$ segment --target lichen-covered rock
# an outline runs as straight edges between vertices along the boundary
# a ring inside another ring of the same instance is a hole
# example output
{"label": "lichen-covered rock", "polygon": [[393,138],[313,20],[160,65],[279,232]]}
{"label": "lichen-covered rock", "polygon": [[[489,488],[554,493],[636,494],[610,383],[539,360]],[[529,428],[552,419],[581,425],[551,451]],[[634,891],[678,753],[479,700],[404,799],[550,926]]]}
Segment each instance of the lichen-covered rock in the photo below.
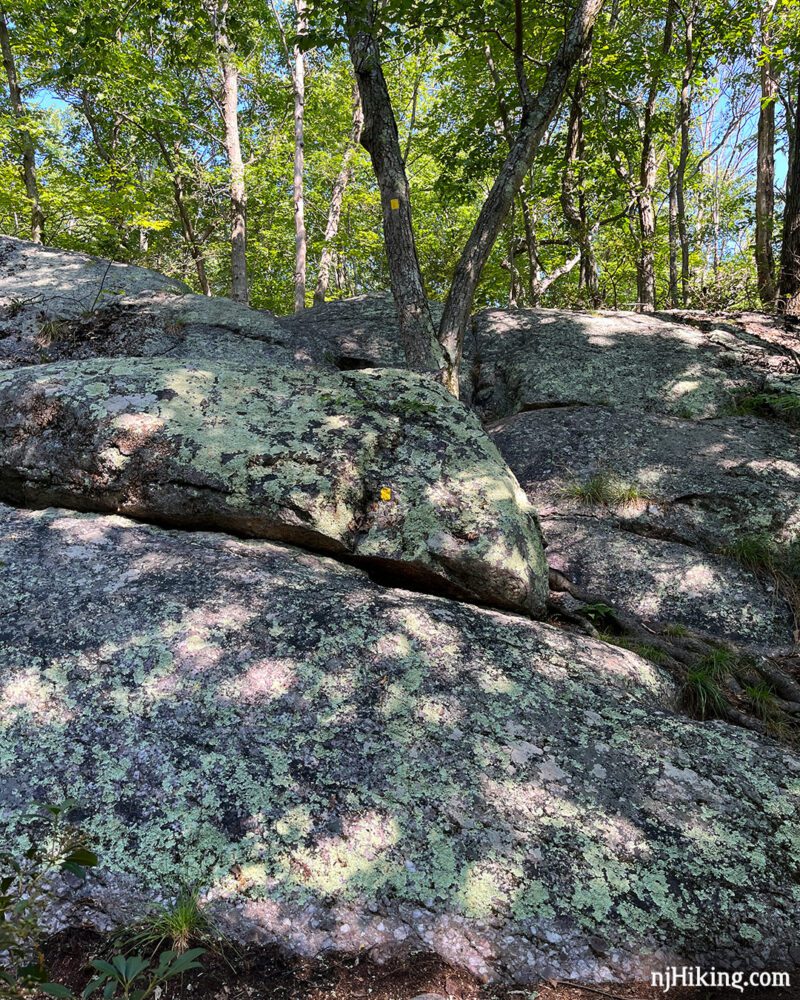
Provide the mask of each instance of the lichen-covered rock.
{"label": "lichen-covered rock", "polygon": [[620,483],[635,487],[641,501],[622,507],[592,507],[591,515],[612,523],[623,523],[633,530],[720,551],[745,535],[766,534],[780,544],[800,534],[800,435],[784,425],[750,416],[694,421],[642,413],[633,418],[630,413],[599,407],[562,407],[517,414],[494,425],[489,433],[540,514],[586,512],[586,507],[570,496],[570,490],[605,474],[615,476]]}
{"label": "lichen-covered rock", "polygon": [[[551,565],[588,592],[649,623],[680,623],[715,637],[753,647],[783,649],[793,645],[792,614],[774,586],[738,566],[728,553],[746,539],[769,539],[777,546],[788,545],[800,535],[800,436],[784,425],[751,417],[732,417],[695,421],[597,406],[551,408],[517,414],[493,425],[490,434],[542,518]],[[631,503],[592,502],[586,491],[603,479],[632,495]]]}
{"label": "lichen-covered rock", "polygon": [[725,559],[677,542],[642,536],[627,529],[621,530],[597,517],[572,517],[545,518],[542,523],[548,545],[548,563],[585,591],[623,611],[636,620],[651,625],[682,625],[716,640],[725,640],[763,652],[790,652],[793,645],[793,617],[789,607],[772,586],[771,590],[753,574]]}
{"label": "lichen-covered rock", "polygon": [[0,237],[0,368],[95,357],[152,356],[190,357],[258,364],[275,362],[308,365],[313,356],[302,344],[291,346],[294,338],[269,312],[254,310],[225,298],[211,298],[190,293],[186,286],[150,270],[65,251],[46,248],[9,237]]}
{"label": "lichen-covered rock", "polygon": [[94,360],[0,371],[0,498],[27,505],[63,504],[77,509],[121,512],[144,519],[188,527],[218,527],[253,536],[286,540],[359,560],[386,576],[469,599],[541,615],[547,595],[547,574],[536,517],[521,489],[476,419],[434,382],[406,371],[332,372],[277,367],[259,368],[159,359]]}
{"label": "lichen-covered rock", "polygon": [[602,405],[694,418],[715,416],[730,409],[734,391],[760,386],[762,373],[749,367],[755,356],[769,355],[768,345],[745,344],[734,335],[721,330],[706,332],[678,323],[670,323],[653,316],[622,312],[586,313],[551,310],[514,310],[488,309],[473,317],[474,335],[471,350],[476,358],[474,400],[487,420],[501,418],[520,410],[577,404]]}
{"label": "lichen-covered rock", "polygon": [[313,955],[332,950],[380,956],[426,949],[484,976],[530,982],[542,977],[618,979],[682,963],[730,969],[789,968],[800,914],[800,758],[769,739],[717,722],[701,724],[671,713],[672,687],[656,667],[625,651],[534,622],[432,596],[378,587],[358,568],[272,543],[161,529],[111,516],[0,508],[0,648],[0,826],[12,849],[22,849],[20,818],[30,801],[75,797],[102,859],[102,869],[52,916],[55,923],[89,919],[101,925],[184,882],[200,885],[234,935]]}

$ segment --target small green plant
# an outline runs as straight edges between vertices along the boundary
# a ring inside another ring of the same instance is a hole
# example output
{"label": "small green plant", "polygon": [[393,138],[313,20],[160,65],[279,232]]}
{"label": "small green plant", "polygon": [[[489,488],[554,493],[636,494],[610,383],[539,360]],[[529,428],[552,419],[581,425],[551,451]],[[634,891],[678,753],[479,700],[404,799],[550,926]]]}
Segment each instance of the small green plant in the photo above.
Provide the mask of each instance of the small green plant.
{"label": "small green plant", "polygon": [[732,409],[735,415],[752,415],[770,417],[782,419],[792,424],[800,424],[800,395],[793,393],[762,393],[740,395],[735,399]]}
{"label": "small green plant", "polygon": [[683,701],[687,709],[701,719],[718,717],[723,714],[726,703],[724,694],[717,680],[707,668],[696,666],[687,671],[682,690]]}
{"label": "small green plant", "polygon": [[608,621],[613,615],[613,608],[601,602],[594,602],[596,603],[586,604],[581,610],[582,614],[596,624]]}
{"label": "small green plant", "polygon": [[756,716],[766,722],[774,718],[778,709],[773,688],[764,680],[744,686],[744,692],[750,708]]}
{"label": "small green plant", "polygon": [[785,542],[777,542],[765,533],[742,534],[721,550],[723,554],[734,560],[753,573],[769,577],[792,609],[796,624],[800,627],[800,536]]}
{"label": "small green plant", "polygon": [[36,804],[25,817],[32,825],[32,844],[19,859],[9,852],[0,853],[0,952],[7,956],[5,967],[0,970],[0,991],[11,997],[24,997],[34,988],[53,995],[60,995],[49,981],[40,944],[40,920],[51,898],[50,884],[54,875],[64,871],[83,879],[87,868],[97,865],[97,857],[89,848],[83,831],[67,822],[68,813],[76,805],[70,799],[58,804]]}
{"label": "small green plant", "polygon": [[6,314],[7,318],[15,318],[23,310],[27,303],[25,299],[12,297],[5,307]]}
{"label": "small green plant", "polygon": [[55,342],[60,339],[67,328],[68,324],[65,320],[53,319],[44,321],[39,329],[36,339],[36,344],[41,348],[45,348],[49,347]]}
{"label": "small green plant", "polygon": [[676,622],[674,623],[668,623],[663,629],[664,634],[669,636],[679,638],[689,636],[689,631],[688,627],[681,623]]}
{"label": "small green plant", "polygon": [[658,665],[666,663],[668,659],[667,653],[658,646],[640,641],[624,635],[619,635],[606,631],[602,631],[598,633],[602,640],[630,651]]}
{"label": "small green plant", "polygon": [[[56,805],[38,803],[26,818],[32,821],[31,844],[20,860],[8,852],[0,854],[0,953],[4,958],[4,966],[0,970],[0,996],[8,1000],[27,1000],[37,995],[76,1000],[73,992],[63,984],[50,982],[41,945],[41,921],[52,895],[53,876],[63,872],[85,879],[87,868],[97,865],[97,855],[89,848],[85,833],[67,820],[76,805],[71,799]],[[103,1000],[144,1000],[153,995],[159,997],[162,984],[199,966],[197,960],[204,952],[203,948],[183,949],[180,953],[177,948],[147,957],[116,954],[110,962],[98,959],[90,963],[97,974],[80,995],[85,1000],[102,988]],[[188,917],[192,904],[186,901],[183,915],[176,927],[199,929]]]}
{"label": "small green plant", "polygon": [[[82,992],[81,997],[86,1000],[99,990],[103,990],[103,1000],[111,1000],[116,997],[126,1000],[145,1000],[152,995],[160,996],[162,984],[187,972],[202,967],[197,960],[205,951],[201,948],[187,950],[181,954],[171,951],[162,952],[157,961],[147,960],[138,955],[130,957],[116,955],[110,963],[103,960],[95,960],[90,963],[98,974],[92,979]],[[65,987],[59,987],[59,992],[49,994],[56,997],[73,998],[74,994]]]}
{"label": "small green plant", "polygon": [[727,702],[720,682],[737,667],[737,662],[733,653],[723,647],[713,650],[700,659],[687,671],[682,688],[682,699],[686,708],[692,713],[703,719],[719,717],[724,715]]}
{"label": "small green plant", "polygon": [[395,402],[396,408],[405,414],[411,416],[416,416],[436,413],[437,409],[436,405],[424,403],[421,401],[413,399],[400,399]]}
{"label": "small green plant", "polygon": [[141,949],[152,956],[165,945],[178,954],[185,953],[191,944],[216,947],[222,936],[200,903],[199,894],[195,889],[184,888],[172,905],[159,907],[143,919],[140,924],[119,938],[129,948]]}
{"label": "small green plant", "polygon": [[648,499],[647,495],[638,484],[627,481],[614,473],[605,471],[600,471],[584,482],[575,481],[567,484],[562,491],[565,497],[587,505],[622,506]]}

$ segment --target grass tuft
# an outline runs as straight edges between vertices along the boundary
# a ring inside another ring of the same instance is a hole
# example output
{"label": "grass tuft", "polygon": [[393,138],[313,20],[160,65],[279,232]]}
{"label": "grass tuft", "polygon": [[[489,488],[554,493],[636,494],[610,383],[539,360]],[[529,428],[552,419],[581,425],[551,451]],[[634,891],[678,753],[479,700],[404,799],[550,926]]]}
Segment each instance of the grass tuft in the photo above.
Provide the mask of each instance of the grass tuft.
{"label": "grass tuft", "polygon": [[192,889],[182,889],[172,906],[160,906],[134,927],[121,934],[127,947],[140,949],[152,955],[166,948],[180,954],[197,945],[214,948],[219,946],[222,936],[200,903],[199,893]]}
{"label": "grass tuft", "polygon": [[800,395],[793,393],[762,393],[740,395],[736,398],[732,409],[735,415],[753,415],[781,419],[792,425],[800,425]]}
{"label": "grass tuft", "polygon": [[563,496],[587,505],[622,506],[650,498],[637,483],[627,481],[613,472],[600,471],[584,482],[574,481],[566,484],[562,491]]}

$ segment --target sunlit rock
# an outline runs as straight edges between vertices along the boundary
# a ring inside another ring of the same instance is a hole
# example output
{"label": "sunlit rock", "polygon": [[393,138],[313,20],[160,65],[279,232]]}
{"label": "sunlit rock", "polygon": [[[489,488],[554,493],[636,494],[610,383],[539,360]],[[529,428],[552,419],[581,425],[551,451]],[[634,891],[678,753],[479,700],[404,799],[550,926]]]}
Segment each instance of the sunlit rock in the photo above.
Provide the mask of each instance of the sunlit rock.
{"label": "sunlit rock", "polygon": [[727,969],[786,968],[797,936],[800,758],[773,741],[720,722],[700,724],[673,713],[674,687],[657,667],[626,651],[536,622],[446,599],[377,586],[358,568],[286,546],[201,532],[168,531],[113,516],[0,508],[0,647],[0,823],[8,845],[17,850],[28,802],[73,796],[103,862],[97,875],[62,897],[51,923],[129,921],[154,897],[173,894],[179,884],[199,885],[233,935],[312,955],[335,951],[380,957],[428,950],[486,977],[527,983],[544,978],[623,979],[682,963]]}
{"label": "sunlit rock", "polygon": [[77,509],[111,511],[184,527],[218,527],[246,535],[290,541],[364,562],[389,583],[402,582],[541,616],[547,595],[547,572],[535,513],[477,419],[432,381],[408,372],[381,370],[330,373],[277,366],[259,368],[161,359],[94,360],[18,368],[0,373],[0,498],[27,505],[63,504]]}

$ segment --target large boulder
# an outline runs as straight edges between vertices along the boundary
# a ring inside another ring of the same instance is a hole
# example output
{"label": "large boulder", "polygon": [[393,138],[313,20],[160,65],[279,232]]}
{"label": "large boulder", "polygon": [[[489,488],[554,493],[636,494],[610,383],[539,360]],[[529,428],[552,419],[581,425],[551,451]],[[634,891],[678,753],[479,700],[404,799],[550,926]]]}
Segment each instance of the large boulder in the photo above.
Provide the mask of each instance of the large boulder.
{"label": "large boulder", "polygon": [[201,885],[232,934],[314,956],[330,950],[379,956],[428,950],[481,975],[525,983],[545,976],[601,981],[641,975],[673,963],[751,969],[793,967],[800,906],[800,758],[772,741],[719,722],[701,724],[672,713],[674,690],[657,668],[632,654],[552,627],[437,597],[377,586],[358,568],[278,544],[157,528],[116,517],[0,508],[0,646],[0,822],[14,851],[24,848],[21,817],[30,801],[74,797],[103,862],[100,871],[58,906],[53,922],[129,920],[152,898],[171,894],[181,882]]}
{"label": "large boulder", "polygon": [[520,411],[566,405],[609,405],[615,408],[669,414],[690,418],[712,417],[730,411],[735,392],[759,389],[765,373],[790,361],[777,348],[750,338],[745,342],[728,331],[717,329],[707,331],[648,315],[621,312],[587,313],[552,310],[516,310],[488,309],[474,317],[471,350],[475,356],[474,400],[489,421]]}
{"label": "large boulder", "polygon": [[260,368],[160,359],[97,360],[18,368],[0,373],[0,498],[27,505],[63,504],[81,510],[114,511],[187,528],[218,527],[246,535],[290,541],[361,561],[383,577],[541,616],[547,595],[547,574],[536,515],[477,419],[432,381],[405,371],[325,372],[275,366]]}
{"label": "large boulder", "polygon": [[640,412],[633,420],[628,412],[588,406],[551,408],[519,414],[496,423],[489,432],[542,516],[558,513],[586,513],[586,507],[570,495],[576,488],[605,473],[634,488],[640,501],[620,507],[594,506],[591,515],[615,523],[623,522],[630,530],[719,551],[727,548],[744,535],[766,534],[780,544],[800,534],[800,435],[781,423],[745,416],[694,421]]}
{"label": "large boulder", "polygon": [[269,312],[254,310],[225,298],[212,298],[190,293],[185,285],[147,269],[40,246],[8,237],[0,237],[0,368],[95,357],[152,356],[191,357],[255,364],[276,362],[303,365],[324,360],[298,342]]}

